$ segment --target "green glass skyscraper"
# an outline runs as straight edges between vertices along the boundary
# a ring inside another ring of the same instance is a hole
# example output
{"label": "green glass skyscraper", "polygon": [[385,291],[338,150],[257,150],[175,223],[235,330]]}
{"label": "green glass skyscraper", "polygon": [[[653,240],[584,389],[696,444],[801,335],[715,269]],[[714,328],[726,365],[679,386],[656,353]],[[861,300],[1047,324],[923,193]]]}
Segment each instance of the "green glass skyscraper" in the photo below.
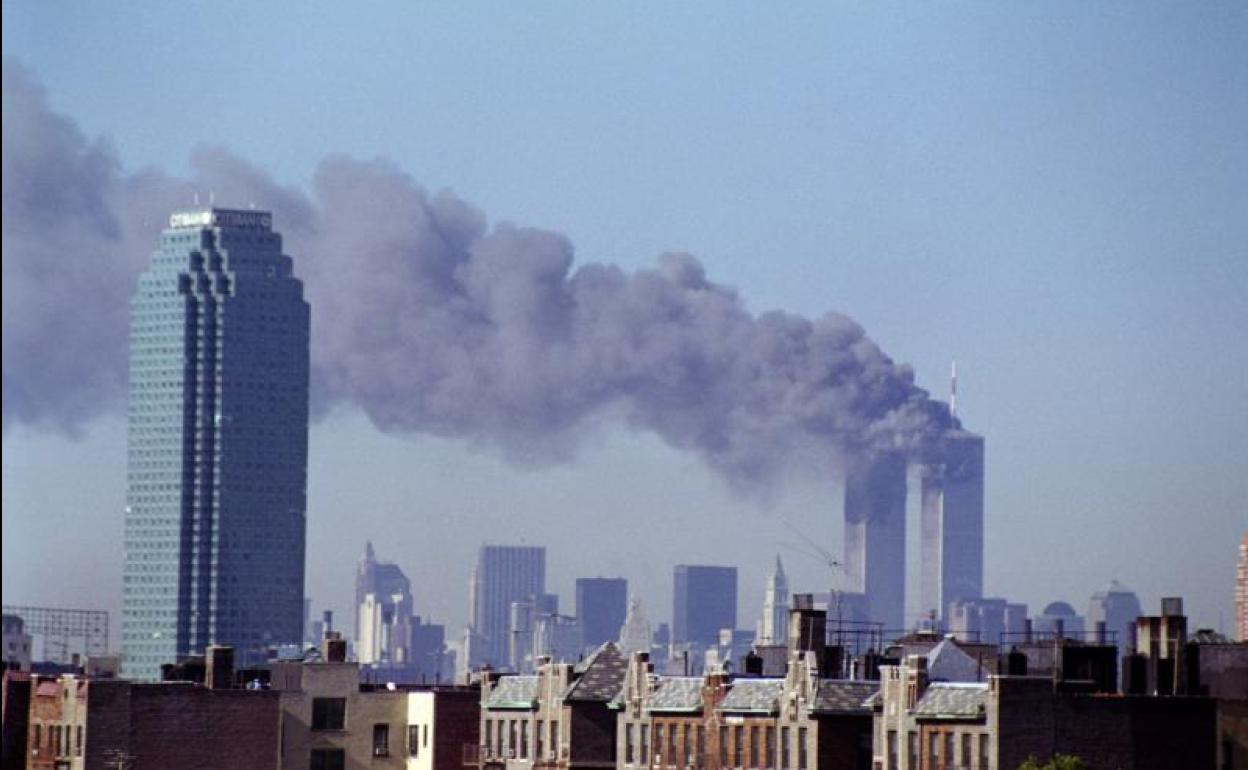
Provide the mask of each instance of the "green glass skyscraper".
{"label": "green glass skyscraper", "polygon": [[130,339],[129,436],[122,637],[124,675],[142,679],[157,679],[160,666],[199,652],[208,644],[231,644],[240,663],[255,661],[267,647],[302,641],[304,579],[310,311],[268,212],[211,208],[173,214],[132,302]]}

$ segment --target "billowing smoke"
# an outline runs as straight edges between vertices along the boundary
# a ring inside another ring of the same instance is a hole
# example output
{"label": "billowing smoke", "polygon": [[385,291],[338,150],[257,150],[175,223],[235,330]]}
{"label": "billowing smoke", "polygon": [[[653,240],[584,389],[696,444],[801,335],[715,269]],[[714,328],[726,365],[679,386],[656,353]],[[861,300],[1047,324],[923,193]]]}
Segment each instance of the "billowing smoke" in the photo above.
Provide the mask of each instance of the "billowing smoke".
{"label": "billowing smoke", "polygon": [[480,211],[450,193],[429,194],[393,164],[331,157],[320,164],[310,193],[276,185],[268,175],[221,149],[201,150],[193,157],[194,179],[174,179],[156,171],[124,172],[105,142],[88,140],[71,120],[50,110],[44,92],[21,66],[6,61],[3,78],[3,389],[5,426],[18,422],[72,431],[96,414],[121,408],[124,401],[128,302],[169,211],[187,206],[194,190],[214,190],[218,201],[271,209],[313,306],[314,392],[321,406],[347,401],[363,409],[380,429],[469,438],[529,464],[569,457],[588,423],[603,415],[621,415],[633,426],[654,432],[674,447],[695,452],[731,480],[747,484],[771,478],[780,467],[820,467],[877,450],[923,454],[956,425],[946,407],[915,386],[910,368],[893,363],[850,318],[832,313],[813,320],[779,311],[753,316],[733,289],[712,282],[694,256],[663,254],[655,268],[630,273],[608,264],[574,263],[572,243],[557,233],[502,223],[491,225]]}

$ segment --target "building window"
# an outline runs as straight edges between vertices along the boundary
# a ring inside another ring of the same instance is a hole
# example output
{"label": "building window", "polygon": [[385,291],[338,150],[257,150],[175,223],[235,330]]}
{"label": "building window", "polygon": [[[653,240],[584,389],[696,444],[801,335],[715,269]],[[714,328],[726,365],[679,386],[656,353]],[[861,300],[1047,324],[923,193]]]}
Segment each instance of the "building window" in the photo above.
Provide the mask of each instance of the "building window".
{"label": "building window", "polygon": [[989,768],[989,734],[983,733],[979,735],[979,759],[980,767],[985,769]]}
{"label": "building window", "polygon": [[759,737],[760,733],[758,725],[755,725],[750,727],[750,743],[749,752],[750,768],[759,768],[759,751],[758,753],[760,739]]}
{"label": "building window", "polygon": [[507,756],[511,758],[515,758],[518,745],[517,725],[516,720],[508,720],[507,745]]}
{"label": "building window", "polygon": [[520,758],[528,759],[530,722],[526,720],[521,722],[519,726],[520,738]]}
{"label": "building window", "polygon": [[310,756],[310,770],[345,770],[345,751],[342,749],[312,749]]}
{"label": "building window", "polygon": [[928,758],[932,767],[940,767],[940,754],[939,733],[933,732],[929,734]]}
{"label": "building window", "polygon": [[945,764],[949,766],[954,766],[954,734],[951,732],[946,732],[943,739],[944,743],[943,755]]}
{"label": "building window", "polygon": [[917,733],[908,731],[907,735],[909,767],[915,768],[919,767],[919,737]]}
{"label": "building window", "polygon": [[974,761],[972,754],[972,739],[970,733],[961,733],[961,748],[960,763],[966,768],[970,768]]}
{"label": "building window", "polygon": [[635,737],[635,731],[636,725],[629,723],[625,725],[625,763],[631,765],[635,763],[634,745]]}
{"label": "building window", "polygon": [[696,725],[694,730],[696,745],[695,756],[691,764],[697,767],[702,767],[705,761],[704,728],[700,725]]}
{"label": "building window", "polygon": [[83,753],[83,735],[84,729],[82,725],[78,725],[76,728],[76,754],[81,757]]}
{"label": "building window", "polygon": [[429,735],[429,725],[426,723],[423,727],[422,731],[423,735],[423,744],[426,749],[428,747]]}
{"label": "building window", "polygon": [[791,736],[789,727],[781,727],[781,766],[782,770],[788,770],[791,766],[791,749],[790,742]]}
{"label": "building window", "polygon": [[540,761],[544,759],[543,750],[545,741],[544,738],[545,724],[543,720],[538,720],[536,724],[536,729],[534,738],[535,756],[535,760]]}
{"label": "building window", "polygon": [[649,726],[644,724],[640,728],[640,756],[639,760],[641,764],[646,765],[649,763]]}
{"label": "building window", "polygon": [[798,730],[798,762],[799,770],[807,770],[808,765],[807,728],[801,726]]}
{"label": "building window", "polygon": [[733,734],[733,767],[738,768],[743,768],[744,746],[744,727],[739,725],[734,727]]}
{"label": "building window", "polygon": [[312,730],[344,730],[346,698],[314,698],[312,713]]}
{"label": "building window", "polygon": [[420,727],[417,725],[409,725],[407,731],[407,735],[409,756],[414,758],[418,756],[419,752],[420,736]]}
{"label": "building window", "polygon": [[663,759],[664,747],[664,726],[661,724],[655,724],[653,730],[653,739],[654,749],[656,756],[653,763],[657,765],[661,763]]}
{"label": "building window", "polygon": [[765,728],[766,746],[766,767],[770,770],[774,770],[776,763],[776,734],[775,727],[770,725]]}
{"label": "building window", "polygon": [[719,763],[721,768],[728,767],[728,728],[722,725],[719,730]]}
{"label": "building window", "polygon": [[382,757],[389,756],[389,750],[388,746],[389,738],[389,727],[388,723],[376,723],[373,728],[373,756],[378,757]]}
{"label": "building window", "polygon": [[896,770],[899,765],[899,752],[898,733],[894,730],[889,730],[887,734],[887,749],[888,755],[887,759],[886,770]]}

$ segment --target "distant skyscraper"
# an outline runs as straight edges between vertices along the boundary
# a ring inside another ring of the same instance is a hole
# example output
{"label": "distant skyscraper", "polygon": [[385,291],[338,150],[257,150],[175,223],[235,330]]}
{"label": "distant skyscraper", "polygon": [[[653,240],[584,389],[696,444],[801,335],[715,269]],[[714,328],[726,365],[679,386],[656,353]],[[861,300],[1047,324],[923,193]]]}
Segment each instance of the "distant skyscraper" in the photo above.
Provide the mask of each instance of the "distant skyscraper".
{"label": "distant skyscraper", "polygon": [[627,580],[623,578],[578,578],[576,582],[575,612],[580,624],[583,637],[582,642],[585,647],[595,648],[607,641],[615,641],[626,616],[627,606]]}
{"label": "distant skyscraper", "polygon": [[945,617],[951,601],[977,600],[982,597],[984,548],[984,438],[962,430],[946,436],[940,463],[922,467],[920,530],[920,572],[921,576],[920,611],[925,614],[935,612],[938,617]]}
{"label": "distant skyscraper", "polygon": [[157,679],[161,664],[181,659],[211,644],[233,645],[241,663],[251,662],[265,647],[302,641],[309,366],[309,307],[267,212],[210,208],[173,215],[131,304],[128,469],[122,638],[125,675],[141,679]]}
{"label": "distant skyscraper", "polygon": [[640,599],[635,597],[630,601],[625,621],[619,631],[619,645],[622,652],[627,655],[637,652],[649,652],[652,644],[651,627],[645,616]]}
{"label": "distant skyscraper", "polygon": [[674,571],[674,605],[672,630],[674,643],[693,642],[708,646],[718,643],[719,629],[736,629],[737,605],[737,571],[736,567],[684,565],[677,565]]}
{"label": "distant skyscraper", "polygon": [[1090,600],[1086,620],[1088,631],[1095,632],[1098,622],[1104,622],[1119,650],[1120,655],[1130,651],[1130,633],[1142,611],[1141,605],[1135,593],[1116,581],[1112,581],[1107,588],[1093,594]]}
{"label": "distant skyscraper", "polygon": [[895,454],[887,454],[854,464],[849,470],[845,482],[844,512],[845,526],[845,568],[857,591],[865,594],[869,620],[881,623],[890,631],[904,628],[905,594],[905,562],[907,467],[905,457]]}
{"label": "distant skyscraper", "polygon": [[359,563],[356,578],[356,654],[361,664],[384,663],[405,664],[411,662],[411,642],[414,607],[409,580],[398,566],[392,563],[378,562],[371,542],[367,542],[364,554]]}
{"label": "distant skyscraper", "polygon": [[545,593],[545,548],[525,546],[482,546],[479,552],[478,562],[473,572],[471,587],[472,630],[481,643],[472,650],[473,659],[467,662],[471,666],[487,663],[499,667],[508,661],[510,648],[508,636],[512,603]]}
{"label": "distant skyscraper", "polygon": [[1085,640],[1085,619],[1077,614],[1071,605],[1065,602],[1058,601],[1051,603],[1045,607],[1043,612],[1033,617],[1033,630],[1038,633],[1058,635],[1068,639]]}
{"label": "distant skyscraper", "polygon": [[767,578],[763,608],[756,637],[756,643],[764,645],[783,645],[787,643],[787,637],[789,602],[789,591],[786,576],[779,556],[777,555],[774,568]]}
{"label": "distant skyscraper", "polygon": [[1235,596],[1236,614],[1236,631],[1239,641],[1248,643],[1248,532],[1245,532],[1240,544]]}

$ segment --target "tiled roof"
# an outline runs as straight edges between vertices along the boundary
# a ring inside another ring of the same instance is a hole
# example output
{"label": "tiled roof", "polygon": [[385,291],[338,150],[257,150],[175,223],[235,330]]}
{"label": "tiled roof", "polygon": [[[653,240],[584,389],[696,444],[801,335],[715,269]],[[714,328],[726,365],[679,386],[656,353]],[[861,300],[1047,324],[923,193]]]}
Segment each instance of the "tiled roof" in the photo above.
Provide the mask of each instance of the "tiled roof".
{"label": "tiled roof", "polygon": [[778,710],[779,701],[785,680],[776,678],[740,678],[734,679],[728,693],[718,706],[718,710],[732,712],[759,712],[772,713]]}
{"label": "tiled roof", "polygon": [[621,689],[628,667],[628,661],[615,643],[607,642],[600,647],[585,661],[576,668],[583,672],[579,678],[570,685],[564,696],[564,700],[610,702]]}
{"label": "tiled roof", "polygon": [[934,683],[929,686],[913,709],[914,716],[922,718],[953,719],[977,718],[983,714],[988,691],[987,684],[971,683]]}
{"label": "tiled roof", "polygon": [[812,710],[821,713],[867,713],[871,708],[869,701],[880,689],[877,682],[822,679],[818,683]]}
{"label": "tiled roof", "polygon": [[646,710],[652,712],[658,711],[662,712],[679,711],[685,712],[698,710],[702,707],[701,692],[703,681],[701,677],[659,677],[655,689],[647,698],[645,704]]}
{"label": "tiled roof", "polygon": [[487,701],[483,703],[483,707],[499,709],[526,709],[534,707],[537,699],[537,677],[532,675],[505,675],[500,677],[490,693]]}

